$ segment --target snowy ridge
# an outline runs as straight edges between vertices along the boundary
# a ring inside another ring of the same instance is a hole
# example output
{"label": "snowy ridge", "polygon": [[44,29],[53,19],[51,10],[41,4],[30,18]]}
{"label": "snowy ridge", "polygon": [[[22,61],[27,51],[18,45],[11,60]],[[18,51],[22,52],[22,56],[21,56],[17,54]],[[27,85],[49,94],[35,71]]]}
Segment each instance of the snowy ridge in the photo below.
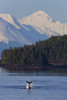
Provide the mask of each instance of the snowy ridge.
{"label": "snowy ridge", "polygon": [[0,17],[4,19],[6,21],[10,23],[16,27],[18,29],[20,29],[21,28],[19,23],[16,19],[16,18],[9,14],[0,14]]}
{"label": "snowy ridge", "polygon": [[19,21],[21,25],[25,24],[26,25],[32,25],[30,26],[34,27],[35,31],[36,30],[41,34],[45,34],[46,32],[47,36],[51,37],[49,36],[56,35],[60,35],[67,34],[67,23],[64,24],[59,21],[53,22],[52,18],[50,17],[44,12],[40,10],[39,11],[35,13],[20,20]]}

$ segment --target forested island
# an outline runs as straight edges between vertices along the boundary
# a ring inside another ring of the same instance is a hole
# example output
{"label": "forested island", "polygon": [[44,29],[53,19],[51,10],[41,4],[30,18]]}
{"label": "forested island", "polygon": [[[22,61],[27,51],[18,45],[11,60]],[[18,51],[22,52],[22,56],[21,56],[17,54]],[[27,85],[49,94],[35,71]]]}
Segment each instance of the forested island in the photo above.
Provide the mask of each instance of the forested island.
{"label": "forested island", "polygon": [[8,50],[5,49],[2,53],[1,59],[1,63],[4,65],[11,65],[15,66],[15,65],[19,66],[17,65],[22,66],[29,66],[27,67],[31,66],[33,70],[34,65],[35,66],[38,66],[40,69],[39,65],[40,66],[43,68],[50,68],[60,66],[66,66],[67,64],[67,35],[63,35],[65,36],[53,36],[50,38],[46,40],[37,42],[34,44],[26,46],[28,45],[26,45],[23,47],[11,48]]}

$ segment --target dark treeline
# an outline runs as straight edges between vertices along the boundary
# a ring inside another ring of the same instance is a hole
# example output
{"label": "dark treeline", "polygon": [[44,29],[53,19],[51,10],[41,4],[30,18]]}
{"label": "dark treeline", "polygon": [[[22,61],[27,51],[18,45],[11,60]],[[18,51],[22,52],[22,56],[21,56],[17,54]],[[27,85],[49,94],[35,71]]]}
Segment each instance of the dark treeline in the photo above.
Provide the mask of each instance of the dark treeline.
{"label": "dark treeline", "polygon": [[50,64],[57,65],[62,65],[67,64],[67,35],[63,35],[65,36],[53,36],[47,40],[43,41],[36,42],[35,45],[27,46],[16,48],[10,48],[9,50],[5,50],[2,52],[2,56],[1,59],[2,57],[1,61],[2,59],[2,64],[13,64],[28,65],[46,65]]}

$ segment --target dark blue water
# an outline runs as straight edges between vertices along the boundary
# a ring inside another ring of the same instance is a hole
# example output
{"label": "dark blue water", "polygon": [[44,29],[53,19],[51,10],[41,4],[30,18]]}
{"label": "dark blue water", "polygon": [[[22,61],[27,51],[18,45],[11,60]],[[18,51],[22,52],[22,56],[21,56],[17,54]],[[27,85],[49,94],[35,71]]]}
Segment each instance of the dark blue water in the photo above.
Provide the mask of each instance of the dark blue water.
{"label": "dark blue water", "polygon": [[[50,77],[46,71],[46,74],[43,73],[44,75],[43,77],[42,72],[41,73],[41,77],[39,72],[38,76],[35,75],[36,73],[31,74],[33,73],[30,74],[33,75],[34,76],[28,76],[30,75],[29,71],[28,74],[27,72],[25,77],[25,71],[24,73],[9,73],[5,70],[4,69],[0,69],[0,100],[67,100],[67,76],[62,76],[60,75],[59,77],[58,73],[56,77],[56,72],[53,77],[51,73]],[[32,80],[33,82],[33,88],[29,90],[26,89],[26,80]]]}

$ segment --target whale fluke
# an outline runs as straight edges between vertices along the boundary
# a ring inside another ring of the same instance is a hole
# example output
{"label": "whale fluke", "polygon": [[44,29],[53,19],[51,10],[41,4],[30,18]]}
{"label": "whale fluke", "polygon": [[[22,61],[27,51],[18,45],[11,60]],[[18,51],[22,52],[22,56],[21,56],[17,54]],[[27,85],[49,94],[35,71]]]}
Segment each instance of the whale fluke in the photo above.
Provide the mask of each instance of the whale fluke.
{"label": "whale fluke", "polygon": [[27,83],[26,87],[27,89],[31,89],[33,85],[31,84],[34,82],[30,81],[26,81]]}
{"label": "whale fluke", "polygon": [[31,82],[27,81],[25,81],[29,84],[33,83],[32,82],[31,80]]}

